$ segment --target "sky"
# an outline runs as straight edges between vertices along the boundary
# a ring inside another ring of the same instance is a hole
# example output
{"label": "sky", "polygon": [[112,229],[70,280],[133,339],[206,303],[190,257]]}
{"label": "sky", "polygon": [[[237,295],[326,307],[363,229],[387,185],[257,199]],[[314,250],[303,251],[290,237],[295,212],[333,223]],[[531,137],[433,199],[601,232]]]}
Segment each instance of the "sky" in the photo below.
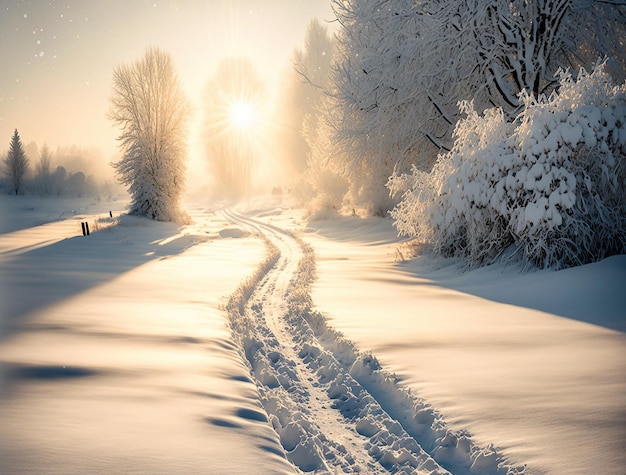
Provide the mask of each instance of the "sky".
{"label": "sky", "polygon": [[269,95],[281,74],[290,66],[290,58],[296,48],[302,47],[307,25],[314,16],[324,22],[334,19],[329,0],[163,0],[25,1],[1,1],[0,9],[0,154],[7,150],[13,131],[17,128],[24,144],[34,141],[40,148],[45,142],[53,152],[59,146],[98,147],[107,162],[116,156],[118,131],[107,117],[112,89],[112,73],[117,65],[138,61],[148,46],[155,46],[171,54],[184,90],[193,103],[197,103],[205,86],[222,59],[230,57],[249,57],[268,86]]}

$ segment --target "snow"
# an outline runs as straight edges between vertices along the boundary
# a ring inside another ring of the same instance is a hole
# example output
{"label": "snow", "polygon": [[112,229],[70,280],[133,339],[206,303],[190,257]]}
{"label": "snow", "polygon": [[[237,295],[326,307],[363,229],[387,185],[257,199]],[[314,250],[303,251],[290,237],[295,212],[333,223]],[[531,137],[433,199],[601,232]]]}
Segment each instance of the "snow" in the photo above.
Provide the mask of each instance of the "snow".
{"label": "snow", "polygon": [[372,351],[386,370],[396,374],[413,392],[428,401],[454,430],[468,430],[479,445],[494,444],[507,458],[527,465],[528,473],[620,473],[625,465],[626,424],[623,395],[626,388],[626,297],[622,289],[626,278],[626,256],[617,256],[589,265],[565,270],[521,273],[519,268],[498,266],[462,273],[457,265],[449,264],[440,268],[424,257],[407,263],[394,262],[398,243],[388,221],[379,219],[351,220],[310,223],[306,239],[312,243],[317,255],[318,280],[314,287],[313,300],[332,325],[363,351]]}
{"label": "snow", "polygon": [[[45,227],[48,239],[60,239],[34,250],[16,248],[6,256],[11,233],[0,235],[3,253],[0,261],[3,337],[0,341],[0,459],[3,473],[128,473],[292,473],[275,433],[262,420],[256,390],[234,347],[224,314],[219,309],[223,297],[231,293],[264,256],[263,244],[251,238],[220,238],[220,232],[230,224],[219,219],[180,231],[175,225],[151,222],[140,218],[126,218],[121,224],[85,237],[68,234],[63,222]],[[39,201],[21,197],[33,207],[38,209]],[[39,236],[41,226],[26,229]],[[4,207],[17,204],[1,197]]]}
{"label": "snow", "polygon": [[605,64],[599,64],[591,74],[581,70],[576,81],[567,73],[562,73],[558,92],[536,98],[524,91],[521,95],[524,108],[512,123],[506,118],[502,109],[488,109],[479,115],[471,102],[461,102],[459,106],[466,117],[456,123],[452,150],[439,154],[437,162],[429,173],[413,169],[410,177],[401,178],[395,173],[387,184],[393,193],[403,197],[391,214],[400,233],[431,244],[435,252],[445,256],[462,257],[470,268],[498,262],[512,244],[517,252],[508,256],[521,259],[530,267],[559,269],[597,261],[611,255],[624,253],[626,249],[624,222],[625,203],[623,190],[626,178],[622,164],[624,152],[620,129],[626,121],[626,85],[614,86],[611,78],[603,70]]}
{"label": "snow", "polygon": [[[625,465],[626,315],[626,255],[618,255],[593,264],[556,271],[521,272],[517,266],[494,265],[464,273],[453,260],[436,261],[426,254],[409,261],[397,261],[408,252],[388,219],[354,217],[305,223],[302,210],[289,210],[279,200],[253,201],[230,212],[213,203],[192,202],[186,207],[195,223],[182,226],[120,215],[125,204],[0,196],[0,296],[2,312],[0,342],[0,462],[3,472],[290,473],[318,468],[332,473],[360,469],[370,473],[410,468],[444,474],[443,465],[453,473],[491,473],[500,461],[511,467],[526,466],[526,473],[621,473]],[[305,313],[306,324],[297,310],[308,306],[306,263],[315,265],[317,276],[310,291],[315,312]],[[99,230],[87,238],[80,235],[79,221],[100,222]],[[273,243],[280,254],[272,259],[261,236]],[[332,335],[333,329],[343,333],[344,341]]]}

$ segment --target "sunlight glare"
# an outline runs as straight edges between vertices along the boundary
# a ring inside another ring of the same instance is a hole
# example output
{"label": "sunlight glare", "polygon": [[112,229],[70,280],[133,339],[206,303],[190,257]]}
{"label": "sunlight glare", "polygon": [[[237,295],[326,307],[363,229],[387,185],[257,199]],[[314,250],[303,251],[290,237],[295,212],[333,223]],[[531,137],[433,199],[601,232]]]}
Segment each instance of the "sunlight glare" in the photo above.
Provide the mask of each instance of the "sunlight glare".
{"label": "sunlight glare", "polygon": [[254,110],[249,103],[242,102],[238,102],[232,105],[229,113],[229,117],[231,124],[239,128],[243,129],[248,128],[253,124],[255,115]]}

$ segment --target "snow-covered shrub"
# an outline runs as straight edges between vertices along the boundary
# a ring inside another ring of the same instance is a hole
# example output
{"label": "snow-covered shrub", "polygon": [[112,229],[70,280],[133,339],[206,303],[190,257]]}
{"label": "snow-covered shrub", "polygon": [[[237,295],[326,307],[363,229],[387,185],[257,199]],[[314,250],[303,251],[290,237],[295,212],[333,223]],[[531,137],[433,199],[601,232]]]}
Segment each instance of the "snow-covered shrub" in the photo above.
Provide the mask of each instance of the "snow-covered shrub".
{"label": "snow-covered shrub", "polygon": [[582,70],[575,81],[568,72],[561,73],[560,90],[549,97],[535,97],[522,93],[523,111],[511,125],[499,109],[486,110],[482,116],[473,110],[471,103],[461,103],[461,108],[467,116],[456,125],[454,149],[441,155],[430,175],[414,170],[410,176],[391,177],[389,186],[393,193],[404,192],[402,202],[391,212],[399,232],[431,243],[436,252],[446,255],[461,257],[471,266],[493,263],[512,244],[525,263],[540,267],[562,268],[594,261],[612,254],[626,252],[626,85],[614,86],[601,63],[591,75]]}
{"label": "snow-covered shrub", "polygon": [[421,241],[431,243],[435,252],[445,255],[471,257],[472,262],[480,263],[494,260],[502,250],[503,244],[511,243],[506,231],[506,225],[495,206],[497,198],[496,184],[513,160],[513,152],[507,142],[513,127],[506,122],[501,109],[489,109],[483,117],[474,111],[472,103],[463,102],[459,105],[468,118],[458,122],[455,132],[455,144],[451,152],[441,155],[430,174],[414,169],[411,176],[392,177],[389,184],[393,193],[405,190],[403,199],[391,213],[399,233],[417,238]]}
{"label": "snow-covered shrub", "polygon": [[511,228],[528,260],[540,266],[564,267],[586,263],[626,250],[626,85],[616,88],[600,66],[594,73],[588,74],[582,70],[577,82],[568,74],[562,73],[560,92],[547,100],[537,101],[529,96],[523,97],[526,108],[516,132],[521,166],[514,170],[517,176],[516,185],[511,191],[517,194],[517,206],[510,216]]}

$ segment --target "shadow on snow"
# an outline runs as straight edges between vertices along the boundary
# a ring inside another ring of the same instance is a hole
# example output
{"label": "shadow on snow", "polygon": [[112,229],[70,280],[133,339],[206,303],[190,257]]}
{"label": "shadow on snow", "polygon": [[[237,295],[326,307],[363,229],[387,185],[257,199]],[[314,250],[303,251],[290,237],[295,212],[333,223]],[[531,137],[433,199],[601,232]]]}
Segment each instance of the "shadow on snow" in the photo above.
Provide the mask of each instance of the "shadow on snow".
{"label": "shadow on snow", "polygon": [[[392,264],[386,282],[402,285],[430,285],[442,287],[496,302],[538,310],[558,316],[603,327],[608,329],[626,332],[626,292],[623,287],[626,280],[626,255],[616,255],[599,262],[558,271],[540,270],[523,273],[515,266],[495,265],[464,272],[455,264],[437,268],[428,260],[428,256],[414,260]],[[354,243],[367,246],[401,244],[390,219],[378,218],[363,219],[352,217],[339,220],[311,222],[308,230],[328,239],[347,244]]]}
{"label": "shadow on snow", "polygon": [[2,305],[0,309],[0,341],[19,330],[20,326],[36,311],[79,294],[89,289],[105,283],[131,270],[156,259],[163,259],[180,253],[197,243],[193,236],[179,234],[180,225],[157,222],[143,218],[123,216],[120,223],[85,237],[74,237],[43,246],[5,259],[0,267],[1,295]]}

